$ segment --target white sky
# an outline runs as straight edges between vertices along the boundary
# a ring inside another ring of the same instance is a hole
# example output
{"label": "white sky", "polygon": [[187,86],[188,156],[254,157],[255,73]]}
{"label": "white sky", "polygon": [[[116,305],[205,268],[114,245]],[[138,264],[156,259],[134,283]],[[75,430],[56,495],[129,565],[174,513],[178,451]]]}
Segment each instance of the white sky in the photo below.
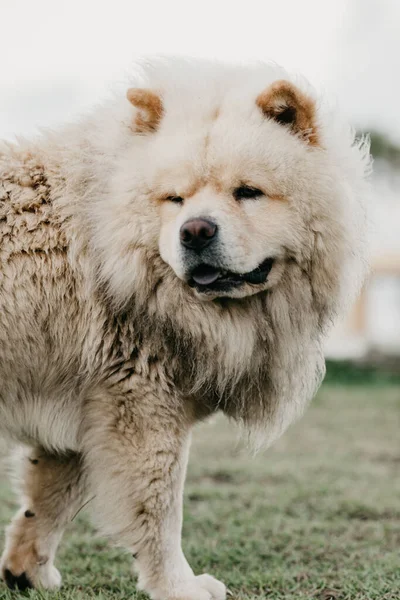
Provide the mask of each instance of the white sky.
{"label": "white sky", "polygon": [[0,0],[0,137],[12,137],[12,133],[29,134],[39,125],[50,125],[73,118],[74,114],[102,98],[113,83],[124,79],[134,58],[148,54],[183,54],[231,59],[272,59],[289,69],[301,72],[318,88],[325,90],[336,97],[340,105],[357,126],[380,128],[400,141],[399,99],[400,95],[400,0],[228,0],[129,0],[96,1],[90,0]]}

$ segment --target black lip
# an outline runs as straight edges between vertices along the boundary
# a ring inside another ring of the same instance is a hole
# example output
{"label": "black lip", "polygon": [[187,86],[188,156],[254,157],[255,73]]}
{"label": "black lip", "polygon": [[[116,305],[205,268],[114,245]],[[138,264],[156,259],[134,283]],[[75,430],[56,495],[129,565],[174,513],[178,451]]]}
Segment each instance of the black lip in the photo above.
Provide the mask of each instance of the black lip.
{"label": "black lip", "polygon": [[203,270],[209,272],[212,268],[217,272],[222,270],[217,267],[203,263],[192,270],[190,279],[188,280],[188,284],[199,291],[204,292],[208,291],[215,292],[225,292],[247,283],[254,285],[259,285],[265,283],[274,263],[274,258],[268,258],[252,271],[242,274],[231,272],[227,272],[223,275],[221,275],[213,283],[205,285],[199,283],[193,278],[193,274],[200,274]]}

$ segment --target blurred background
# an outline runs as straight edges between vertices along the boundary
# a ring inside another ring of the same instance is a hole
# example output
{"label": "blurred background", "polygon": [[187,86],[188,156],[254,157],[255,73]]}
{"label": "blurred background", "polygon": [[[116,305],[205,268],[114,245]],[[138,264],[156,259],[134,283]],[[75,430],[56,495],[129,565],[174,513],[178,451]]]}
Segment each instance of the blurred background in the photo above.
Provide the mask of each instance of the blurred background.
{"label": "blurred background", "polygon": [[398,114],[400,90],[400,2],[396,0],[287,0],[283,3],[249,0],[245,3],[209,0],[198,2],[175,0],[154,3],[121,0],[105,3],[75,0],[65,3],[48,0],[17,0],[1,4],[0,15],[3,26],[0,38],[0,138],[12,139],[16,134],[26,136],[36,132],[39,127],[52,126],[72,119],[106,97],[110,90],[123,83],[135,58],[148,54],[180,54],[238,60],[253,59],[274,60],[290,70],[304,74],[317,89],[328,95],[359,131],[371,133],[375,166],[373,178],[374,191],[370,210],[373,271],[360,300],[349,318],[336,328],[328,342],[327,357],[369,363],[387,363],[396,368],[400,347],[400,120]]}

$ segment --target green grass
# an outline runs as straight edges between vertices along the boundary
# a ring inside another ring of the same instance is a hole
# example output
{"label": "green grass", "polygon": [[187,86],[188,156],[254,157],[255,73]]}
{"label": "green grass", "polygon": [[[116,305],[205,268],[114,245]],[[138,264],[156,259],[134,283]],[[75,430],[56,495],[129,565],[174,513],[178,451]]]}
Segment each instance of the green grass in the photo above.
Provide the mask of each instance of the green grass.
{"label": "green grass", "polygon": [[324,381],[325,384],[340,385],[361,385],[376,386],[380,387],[384,385],[400,385],[400,372],[398,359],[393,358],[386,361],[386,364],[380,365],[373,362],[361,364],[355,364],[354,362],[343,360],[326,360],[326,375]]}
{"label": "green grass", "polygon": [[[324,386],[301,422],[291,428],[273,448],[253,459],[236,441],[234,428],[221,417],[201,426],[195,433],[186,489],[184,532],[184,547],[189,560],[196,572],[209,572],[226,582],[235,600],[309,600],[392,600],[400,598],[400,387],[394,385],[353,387]],[[146,598],[136,592],[129,557],[94,536],[86,517],[80,516],[66,534],[56,563],[64,577],[63,590],[57,593],[30,592],[26,595],[9,593],[0,583],[0,598],[9,600],[18,598],[76,600],[93,598],[106,600]],[[0,490],[0,522],[4,526],[15,508],[13,498],[4,484]]]}

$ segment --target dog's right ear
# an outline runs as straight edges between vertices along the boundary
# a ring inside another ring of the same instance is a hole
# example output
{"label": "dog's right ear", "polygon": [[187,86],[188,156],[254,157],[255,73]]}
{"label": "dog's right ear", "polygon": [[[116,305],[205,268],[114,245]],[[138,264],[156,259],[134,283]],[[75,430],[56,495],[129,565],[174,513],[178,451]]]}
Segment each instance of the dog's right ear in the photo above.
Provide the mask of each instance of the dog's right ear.
{"label": "dog's right ear", "polygon": [[138,133],[150,133],[156,131],[158,127],[164,112],[162,101],[159,95],[151,90],[139,88],[130,88],[127,92],[127,98],[131,104],[136,108],[133,123],[134,131]]}
{"label": "dog's right ear", "polygon": [[315,146],[319,146],[316,109],[315,101],[290,82],[285,80],[280,80],[275,82],[271,85],[258,96],[256,103],[266,117],[273,120],[282,125],[305,140],[311,145]]}

